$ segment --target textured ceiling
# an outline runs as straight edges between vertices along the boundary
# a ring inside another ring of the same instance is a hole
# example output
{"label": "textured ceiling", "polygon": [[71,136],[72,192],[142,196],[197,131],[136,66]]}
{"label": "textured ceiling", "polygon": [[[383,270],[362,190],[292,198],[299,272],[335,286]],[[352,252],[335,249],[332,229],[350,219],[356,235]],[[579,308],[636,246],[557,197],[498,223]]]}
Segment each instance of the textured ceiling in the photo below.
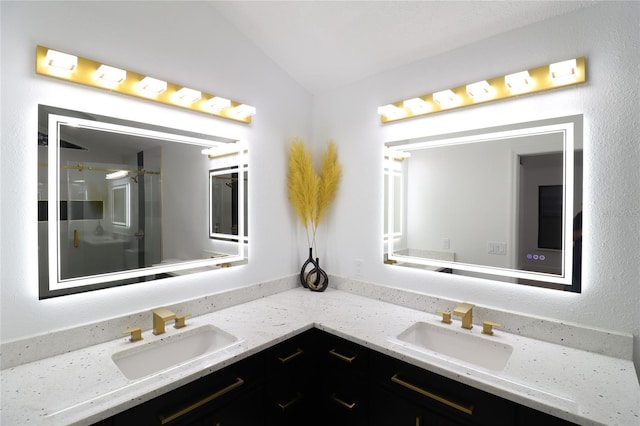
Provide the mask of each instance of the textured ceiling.
{"label": "textured ceiling", "polygon": [[312,94],[317,94],[343,86],[390,69],[451,50],[479,40],[592,5],[593,1],[555,1],[288,1],[211,1],[212,6],[294,79]]}

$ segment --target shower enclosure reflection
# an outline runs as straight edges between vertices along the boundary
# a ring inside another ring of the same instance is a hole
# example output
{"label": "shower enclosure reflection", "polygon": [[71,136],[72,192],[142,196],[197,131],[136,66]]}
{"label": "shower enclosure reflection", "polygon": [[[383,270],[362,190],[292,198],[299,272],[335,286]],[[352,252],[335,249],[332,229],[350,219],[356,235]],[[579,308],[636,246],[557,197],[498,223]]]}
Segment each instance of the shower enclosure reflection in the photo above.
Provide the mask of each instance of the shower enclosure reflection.
{"label": "shower enclosure reflection", "polygon": [[[44,106],[40,106],[39,167],[39,257],[40,297],[43,298],[203,271],[245,262],[246,240],[220,243],[209,238],[207,227],[209,210],[206,204],[208,188],[207,173],[217,159],[202,154],[203,149],[232,144],[232,140]],[[239,163],[246,169],[244,152],[231,154],[227,161]]]}

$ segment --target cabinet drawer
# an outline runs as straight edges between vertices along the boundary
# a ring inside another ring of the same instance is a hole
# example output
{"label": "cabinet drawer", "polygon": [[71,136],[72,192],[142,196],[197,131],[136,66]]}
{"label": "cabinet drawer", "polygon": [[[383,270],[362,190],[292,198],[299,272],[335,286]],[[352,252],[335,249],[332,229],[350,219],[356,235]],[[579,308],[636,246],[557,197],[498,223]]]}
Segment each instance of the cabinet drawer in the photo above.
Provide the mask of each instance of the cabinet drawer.
{"label": "cabinet drawer", "polygon": [[321,341],[320,350],[319,348],[321,358],[328,371],[332,371],[341,374],[346,374],[364,376],[368,375],[369,361],[369,354],[370,350],[362,346],[342,338],[325,333]]}
{"label": "cabinet drawer", "polygon": [[309,366],[315,363],[317,347],[313,337],[317,335],[315,329],[313,329],[280,343],[265,351],[265,363],[266,371],[269,376],[277,377],[282,374],[291,375],[301,375],[306,376],[310,371]]}
{"label": "cabinet drawer", "polygon": [[314,402],[317,398],[318,390],[317,382],[319,377],[317,362],[317,336],[318,330],[312,329],[281,343],[265,351],[265,361],[267,382],[265,395],[267,424],[280,426],[309,424],[309,419],[314,419],[313,410]]}
{"label": "cabinet drawer", "polygon": [[130,409],[113,417],[113,426],[146,425],[195,425],[199,423],[201,418],[211,416],[213,412],[224,408],[246,393],[262,385],[261,375],[264,367],[262,356],[255,356],[231,365],[223,369],[140,405]]}
{"label": "cabinet drawer", "polygon": [[439,415],[461,424],[468,424],[494,426],[503,425],[513,425],[516,420],[516,404],[488,393],[454,381],[390,357],[376,353],[372,355],[372,377],[375,382],[399,396],[428,410],[435,415]]}

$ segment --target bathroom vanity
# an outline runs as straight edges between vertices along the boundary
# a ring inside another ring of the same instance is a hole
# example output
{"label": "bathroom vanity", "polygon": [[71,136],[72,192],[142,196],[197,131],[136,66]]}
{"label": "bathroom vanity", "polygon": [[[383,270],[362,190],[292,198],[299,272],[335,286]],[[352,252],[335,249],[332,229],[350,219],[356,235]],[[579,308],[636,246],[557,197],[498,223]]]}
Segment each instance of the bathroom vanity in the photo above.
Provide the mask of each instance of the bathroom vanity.
{"label": "bathroom vanity", "polygon": [[318,329],[312,328],[288,340],[210,375],[98,423],[99,426],[158,425],[283,425],[408,426],[434,424],[441,425],[543,425],[548,426],[574,424],[429,372]]}
{"label": "bathroom vanity", "polygon": [[[151,311],[130,317],[146,322],[133,325],[119,320],[118,325],[143,326],[143,340],[131,343],[126,336],[19,365],[2,370],[2,424],[84,425],[161,424],[197,424],[205,420],[211,424],[299,424],[400,425],[404,424],[483,425],[579,424],[584,425],[637,425],[640,418],[640,388],[630,354],[606,354],[597,348],[577,348],[579,341],[592,341],[603,347],[630,347],[629,336],[569,326],[548,320],[530,318],[529,326],[544,327],[535,338],[512,332],[506,316],[477,306],[472,330],[463,330],[457,317],[451,324],[443,324],[423,295],[381,288],[375,296],[370,285],[368,297],[332,288],[321,294],[293,288],[204,314],[197,313],[198,300],[169,307],[175,313],[197,312],[181,330],[168,325],[164,334],[155,337],[150,329]],[[128,378],[116,363],[116,354],[152,350],[203,330],[234,337],[210,351],[135,378]],[[417,324],[462,339],[474,339],[513,348],[504,365],[486,365],[417,347],[402,340],[404,334]],[[498,319],[505,324],[491,336],[481,335],[483,320]],[[22,342],[22,351],[47,343],[60,332]],[[19,351],[14,344],[3,348],[3,356],[15,356]],[[447,301],[433,299],[437,306],[448,310]],[[530,332],[532,327],[519,325],[515,328]],[[394,300],[392,304],[375,299]]]}

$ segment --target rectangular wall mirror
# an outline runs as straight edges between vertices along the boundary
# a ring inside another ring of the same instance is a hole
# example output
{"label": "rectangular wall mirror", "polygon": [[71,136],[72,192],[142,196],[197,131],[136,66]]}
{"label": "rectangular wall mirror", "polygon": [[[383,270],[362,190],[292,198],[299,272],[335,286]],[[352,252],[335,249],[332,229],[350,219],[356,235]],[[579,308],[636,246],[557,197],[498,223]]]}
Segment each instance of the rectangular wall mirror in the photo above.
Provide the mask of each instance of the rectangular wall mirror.
{"label": "rectangular wall mirror", "polygon": [[429,270],[579,292],[581,287],[582,221],[582,115],[571,116],[390,142],[386,143],[384,167],[385,212],[384,221],[385,263]]}
{"label": "rectangular wall mirror", "polygon": [[[210,270],[245,263],[248,239],[246,231],[248,170],[246,148],[233,150],[236,140],[47,106],[39,105],[38,167],[38,242],[40,298],[44,298]],[[246,177],[234,182],[235,197],[211,197],[210,171],[220,164]],[[212,209],[236,213],[234,221],[236,235],[226,239],[210,239],[209,225]],[[210,154],[216,149],[225,150],[224,160]],[[243,240],[237,238],[238,229],[244,236]]]}

